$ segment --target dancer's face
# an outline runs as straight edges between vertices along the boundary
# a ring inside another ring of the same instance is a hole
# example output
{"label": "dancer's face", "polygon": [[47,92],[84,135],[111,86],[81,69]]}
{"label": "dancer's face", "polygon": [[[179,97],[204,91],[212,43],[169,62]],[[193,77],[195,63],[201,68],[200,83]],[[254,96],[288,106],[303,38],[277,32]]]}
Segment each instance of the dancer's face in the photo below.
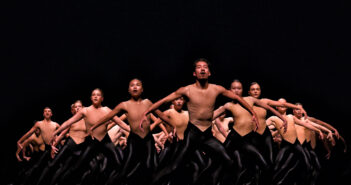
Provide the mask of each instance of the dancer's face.
{"label": "dancer's face", "polygon": [[193,74],[193,76],[194,76],[199,80],[204,80],[208,79],[209,75],[210,77],[211,75],[208,64],[207,63],[203,61],[200,61],[196,63],[195,70]]}
{"label": "dancer's face", "polygon": [[82,108],[83,107],[81,103],[80,102],[76,102],[74,105],[74,108],[76,113],[79,112]]}
{"label": "dancer's face", "polygon": [[44,118],[49,119],[52,117],[52,112],[50,108],[45,108],[43,114]]}
{"label": "dancer's face", "polygon": [[40,134],[40,129],[38,127],[35,131],[36,136],[38,137]]}
{"label": "dancer's face", "polygon": [[[301,118],[302,117],[302,113],[301,109],[293,109],[293,112],[294,116],[298,117],[296,118]],[[298,105],[298,107],[301,107],[301,105]]]}
{"label": "dancer's face", "polygon": [[173,100],[172,104],[174,105],[174,109],[178,111],[180,111],[181,110],[183,106],[185,101],[183,97],[180,97],[178,98],[174,100]]}
{"label": "dancer's face", "polygon": [[94,105],[100,105],[103,100],[103,97],[101,91],[97,89],[96,89],[92,92],[91,96],[91,100]]}
{"label": "dancer's face", "polygon": [[142,94],[143,90],[142,82],[139,80],[135,79],[131,81],[130,80],[129,86],[129,90],[128,90],[131,96],[134,97],[138,97]]}
{"label": "dancer's face", "polygon": [[[286,107],[282,106],[278,106],[276,107],[278,111],[278,112],[282,114],[286,113],[287,109]],[[282,103],[286,103],[286,100],[284,99],[279,99],[278,101]]]}
{"label": "dancer's face", "polygon": [[255,85],[251,85],[249,91],[249,95],[255,98],[259,98],[261,94],[261,90],[259,85],[257,84],[253,84]]}
{"label": "dancer's face", "polygon": [[235,94],[241,97],[242,95],[243,90],[242,88],[242,84],[239,82],[232,82],[230,91],[231,90],[234,94]]}

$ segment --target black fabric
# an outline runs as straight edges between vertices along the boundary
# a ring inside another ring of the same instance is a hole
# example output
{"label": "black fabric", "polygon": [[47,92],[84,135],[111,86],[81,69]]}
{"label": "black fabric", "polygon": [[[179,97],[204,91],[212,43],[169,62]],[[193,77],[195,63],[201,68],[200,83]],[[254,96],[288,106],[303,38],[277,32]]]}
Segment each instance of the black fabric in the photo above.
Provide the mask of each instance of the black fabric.
{"label": "black fabric", "polygon": [[212,136],[211,126],[203,132],[191,123],[188,123],[187,127],[184,133],[184,140],[180,142],[176,154],[173,155],[168,165],[158,170],[153,176],[153,184],[159,184],[166,181],[171,178],[171,177],[178,180],[172,184],[216,184],[219,179],[220,172],[224,166],[228,169],[229,166],[233,165],[233,161],[229,157],[221,143]]}
{"label": "black fabric", "polygon": [[146,184],[150,183],[151,179],[151,174],[156,168],[158,164],[157,159],[157,152],[156,152],[154,139],[151,132],[143,138],[132,132],[128,135],[127,143],[128,143],[123,155],[124,157],[122,164],[122,168],[119,171],[115,170],[112,174],[107,183],[108,184],[131,184],[135,185],[140,184]]}

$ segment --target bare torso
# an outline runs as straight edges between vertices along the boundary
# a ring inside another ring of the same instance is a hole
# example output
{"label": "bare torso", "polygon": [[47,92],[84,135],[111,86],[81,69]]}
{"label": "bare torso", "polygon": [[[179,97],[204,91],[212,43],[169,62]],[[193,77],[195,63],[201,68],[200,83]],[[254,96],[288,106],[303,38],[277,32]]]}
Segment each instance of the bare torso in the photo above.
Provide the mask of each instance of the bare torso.
{"label": "bare torso", "polygon": [[34,133],[30,136],[29,141],[30,139],[30,143],[33,147],[33,149],[35,152],[44,151],[45,149],[45,145],[44,140],[43,140],[41,135],[38,136]]}
{"label": "bare torso", "polygon": [[[82,109],[85,116],[84,118],[85,124],[87,130],[91,128],[93,126],[101,119],[112,110],[106,107],[99,107],[97,108],[92,105],[90,106]],[[94,129],[92,133],[93,137],[99,140],[100,141],[103,139],[107,132],[107,124],[104,124]]]}
{"label": "bare torso", "polygon": [[299,141],[301,145],[302,144],[306,141],[306,136],[308,135],[307,131],[308,132],[307,128],[303,127],[304,126],[297,125],[295,124],[297,135]]}
{"label": "bare torso", "polygon": [[215,124],[213,124],[212,129],[213,136],[218,139],[221,143],[225,143],[224,142],[226,139],[223,135],[219,130],[216,125],[216,124],[220,124],[224,131],[228,134],[229,132],[229,125],[228,127],[229,123],[234,119],[230,118],[225,118],[222,120],[221,121],[218,117],[217,119],[213,121],[217,123]]}
{"label": "bare torso", "polygon": [[173,109],[170,109],[165,112],[165,113],[170,119],[170,124],[176,129],[176,133],[178,137],[178,138],[182,140],[184,137],[184,132],[187,127],[187,125],[189,121],[189,115],[188,111],[183,111],[179,112]]}
{"label": "bare torso", "polygon": [[217,85],[212,84],[208,84],[208,87],[205,89],[197,88],[194,83],[191,85],[185,86],[187,91],[186,96],[188,97],[187,108],[188,106],[189,116],[190,122],[197,127],[202,131],[204,131],[212,125],[212,118],[216,99],[219,93],[217,89]]}
{"label": "bare torso", "polygon": [[[228,110],[232,113],[234,119],[234,123],[233,128],[239,135],[243,136],[249,133],[254,130],[254,126],[252,123],[252,116],[250,112],[249,112],[238,103],[234,103],[230,102],[225,105]],[[253,102],[251,101],[250,97],[246,97],[242,98],[252,107],[253,106]]]}
{"label": "bare torso", "polygon": [[50,142],[51,137],[55,131],[59,126],[56,122],[43,120],[38,122],[38,126],[41,132],[41,136],[45,144],[49,144]]}
{"label": "bare torso", "polygon": [[266,124],[265,124],[267,112],[266,109],[260,107],[254,106],[253,105],[253,109],[256,113],[259,124],[259,127],[257,131],[256,132],[262,135],[264,133],[266,126]]}
{"label": "bare torso", "polygon": [[150,116],[148,116],[148,120],[147,122],[143,122],[142,126],[144,130],[144,132],[139,129],[139,124],[143,116],[143,113],[147,111],[148,109],[152,104],[151,100],[145,99],[140,101],[135,101],[129,100],[125,102],[123,102],[124,106],[124,109],[126,112],[128,123],[130,124],[131,132],[132,132],[138,135],[142,138],[144,138],[150,131]]}
{"label": "bare torso", "polygon": [[72,139],[73,139],[76,144],[80,144],[80,143],[84,142],[85,138],[87,135],[87,131],[84,119],[81,120],[71,125],[69,130],[69,134]]}
{"label": "bare torso", "polygon": [[297,135],[295,127],[295,123],[293,117],[294,116],[288,115],[284,115],[287,121],[287,130],[284,134],[283,123],[283,121],[279,118],[277,116],[273,116],[270,118],[273,118],[275,125],[278,131],[284,140],[292,144],[295,143],[296,139],[297,139]]}

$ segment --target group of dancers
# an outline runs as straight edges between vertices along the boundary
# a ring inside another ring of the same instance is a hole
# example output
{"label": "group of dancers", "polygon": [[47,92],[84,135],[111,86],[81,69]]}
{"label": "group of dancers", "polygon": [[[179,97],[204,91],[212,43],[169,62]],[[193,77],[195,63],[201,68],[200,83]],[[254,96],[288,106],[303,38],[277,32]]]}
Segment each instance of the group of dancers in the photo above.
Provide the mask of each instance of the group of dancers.
{"label": "group of dancers", "polygon": [[[129,84],[130,99],[119,104],[113,110],[103,105],[104,95],[101,89],[94,89],[91,94],[91,105],[85,108],[80,100],[71,105],[72,117],[60,125],[51,120],[52,110],[46,106],[43,113],[44,119],[35,123],[33,127],[22,137],[18,140],[16,156],[23,166],[13,184],[24,185],[107,185],[113,184],[128,185],[148,184],[163,185],[238,185],[315,184],[321,168],[315,149],[317,137],[323,141],[329,152],[335,144],[335,139],[344,141],[335,128],[329,124],[307,115],[301,104],[292,104],[282,98],[277,101],[260,98],[261,91],[259,83],[252,83],[249,88],[249,96],[242,97],[243,89],[241,82],[235,79],[232,83],[229,90],[219,85],[209,83],[208,80],[211,75],[209,62],[202,58],[195,61],[193,75],[196,79],[195,83],[180,88],[169,95],[154,103],[147,99],[142,99],[143,87],[142,80],[132,79]],[[215,109],[216,100],[219,95],[230,99],[227,103]],[[162,112],[157,108],[171,102],[170,108]],[[286,113],[288,108],[293,109],[293,115]],[[266,118],[268,109],[274,116]],[[185,103],[188,109],[182,108]]]}

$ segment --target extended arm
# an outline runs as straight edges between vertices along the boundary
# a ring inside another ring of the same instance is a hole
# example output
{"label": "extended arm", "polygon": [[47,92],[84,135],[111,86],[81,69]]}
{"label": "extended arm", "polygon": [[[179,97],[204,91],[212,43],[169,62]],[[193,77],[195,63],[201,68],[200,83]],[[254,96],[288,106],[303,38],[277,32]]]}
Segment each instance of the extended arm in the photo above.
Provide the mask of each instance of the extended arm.
{"label": "extended arm", "polygon": [[321,130],[318,129],[310,124],[309,122],[300,120],[293,116],[294,122],[297,124],[305,127],[318,133],[319,133],[320,137],[320,139],[324,139],[323,132],[322,134]]}
{"label": "extended arm", "polygon": [[220,106],[219,108],[214,111],[212,120],[215,120],[226,111],[226,110],[225,106]]}
{"label": "extended arm", "polygon": [[84,117],[84,115],[83,111],[85,111],[85,109],[83,109],[78,112],[72,117],[66,121],[54,132],[53,136],[55,136],[59,133],[71,126],[73,124],[80,120]]}
{"label": "extended arm", "polygon": [[298,106],[288,102],[283,102],[285,103],[278,101],[276,101],[268,99],[265,99],[267,98],[261,100],[265,101],[268,105],[273,106],[281,106],[293,109],[300,109],[304,115],[305,118],[307,118],[307,114],[305,110],[304,110],[302,106]]}
{"label": "extended arm", "polygon": [[283,132],[284,134],[287,130],[287,120],[275,109],[270,106],[264,102],[252,97],[251,97],[255,105],[259,106],[266,109],[267,110],[271,111],[273,114],[280,118],[283,122],[283,126],[284,130]]}
{"label": "extended arm", "polygon": [[259,129],[258,128],[259,123],[257,119],[257,116],[252,107],[244,100],[243,99],[232,92],[228,90],[221,86],[219,86],[220,91],[221,91],[223,96],[230,98],[237,101],[246,109],[251,113],[253,117],[253,121],[256,125],[256,126],[255,130]]}
{"label": "extended arm", "polygon": [[[124,102],[123,102],[119,104],[112,110],[102,118],[93,126],[89,129],[92,131],[96,128],[104,124],[107,124],[109,120],[114,119],[116,114],[117,114],[121,111],[126,109],[122,108],[124,107]],[[114,120],[118,125],[119,120]],[[121,128],[125,129],[127,128],[123,127],[125,128],[121,127]]]}
{"label": "extended arm", "polygon": [[28,139],[35,131],[38,127],[39,129],[39,122],[36,122],[32,128],[24,135],[17,141],[17,146],[21,151],[23,148],[22,144],[24,140]]}
{"label": "extended arm", "polygon": [[308,117],[308,119],[315,123],[316,123],[325,127],[329,129],[330,130],[334,131],[335,136],[339,139],[340,137],[339,132],[331,125],[327,123],[313,117]]}

